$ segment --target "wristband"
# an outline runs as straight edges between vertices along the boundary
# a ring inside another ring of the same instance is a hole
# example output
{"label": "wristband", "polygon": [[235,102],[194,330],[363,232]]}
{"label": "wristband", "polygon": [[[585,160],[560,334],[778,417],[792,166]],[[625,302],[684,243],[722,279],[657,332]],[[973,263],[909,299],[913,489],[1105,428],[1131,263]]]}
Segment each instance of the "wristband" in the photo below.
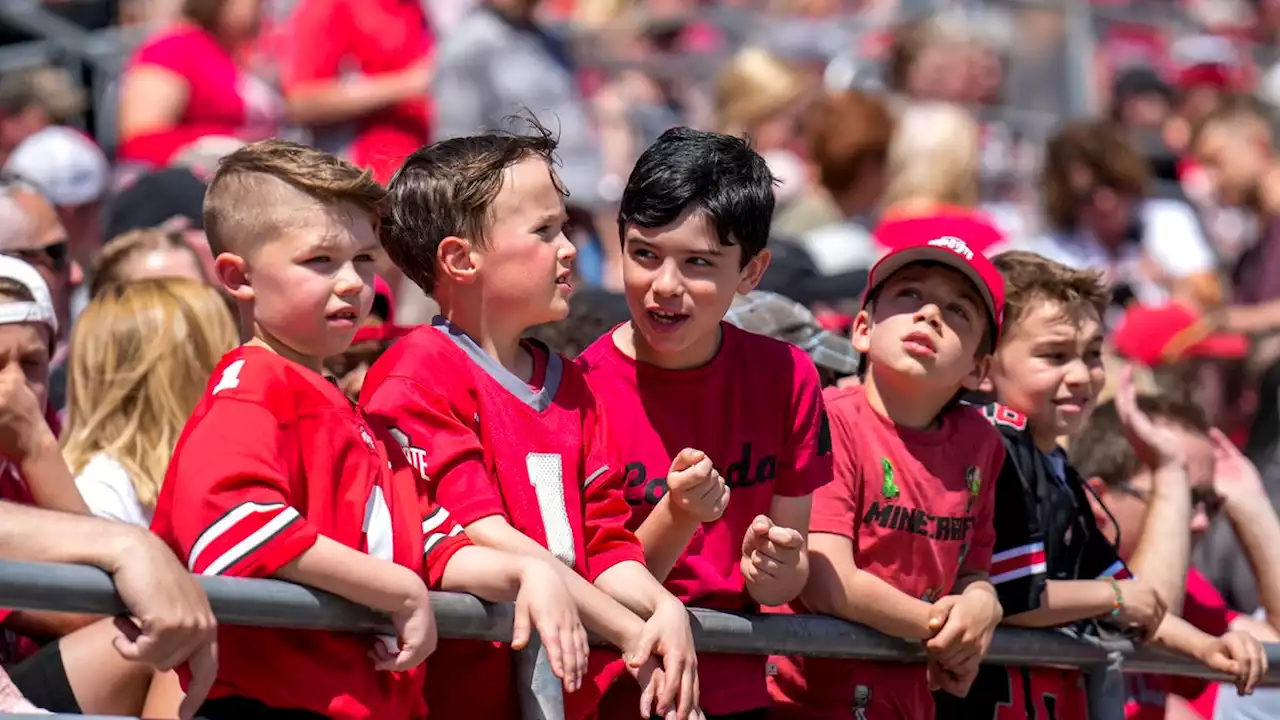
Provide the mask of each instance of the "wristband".
{"label": "wristband", "polygon": [[1112,588],[1114,595],[1113,608],[1110,613],[1113,618],[1118,617],[1124,607],[1124,600],[1122,591],[1118,583],[1114,578],[1108,577],[1106,579]]}

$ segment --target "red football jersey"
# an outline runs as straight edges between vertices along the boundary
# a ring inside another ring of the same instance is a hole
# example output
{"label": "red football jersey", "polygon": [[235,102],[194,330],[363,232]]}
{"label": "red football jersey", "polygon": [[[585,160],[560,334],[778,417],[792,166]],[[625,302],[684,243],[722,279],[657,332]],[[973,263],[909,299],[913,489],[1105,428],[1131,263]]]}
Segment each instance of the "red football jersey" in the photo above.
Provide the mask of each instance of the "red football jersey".
{"label": "red football jersey", "polygon": [[[424,526],[449,534],[443,508],[425,517],[420,513],[416,477],[386,430],[367,421],[338,388],[318,374],[261,347],[240,347],[227,354],[213,373],[207,391],[181,434],[156,506],[152,528],[196,574],[267,578],[312,546],[319,534],[368,554],[418,570],[424,569]],[[402,673],[376,671],[367,653],[377,638],[357,634],[223,625],[219,627],[219,675],[209,697],[244,696],[278,709],[303,709],[339,719],[406,718],[422,714],[422,667]],[[428,581],[437,583],[450,556],[467,541],[460,531],[432,545],[426,564]]]}
{"label": "red football jersey", "polygon": [[[577,359],[598,399],[610,415],[624,467],[625,493],[632,510],[628,527],[638,529],[667,491],[665,476],[675,455],[687,446],[705,452],[731,488],[731,500],[721,520],[700,526],[667,578],[666,587],[688,605],[744,613],[760,612],[747,591],[740,567],[742,539],[756,516],[769,513],[773,496],[808,496],[831,479],[830,438],[816,368],[807,354],[798,347],[723,323],[721,348],[710,362],[696,369],[668,370],[638,362],[617,349],[611,332],[598,340]],[[712,715],[730,714],[769,706],[764,655],[700,655],[701,709]],[[604,707],[630,710],[638,705],[639,686],[625,681],[610,690]],[[614,717],[605,708],[600,717]]]}
{"label": "red football jersey", "polygon": [[[1005,455],[1002,439],[978,410],[963,405],[945,413],[937,430],[920,431],[898,426],[872,408],[862,386],[841,390],[830,388],[825,394],[834,450],[834,481],[816,491],[810,533],[832,533],[851,538],[857,567],[871,573],[909,595],[930,602],[950,593],[962,568],[988,570],[995,538],[993,526],[994,488]],[[816,658],[771,657],[770,684],[779,717],[848,718],[853,707],[868,717],[876,716],[875,707],[898,717],[929,718],[935,713],[923,666]],[[782,612],[808,612],[798,600]]]}
{"label": "red football jersey", "polygon": [[[368,372],[361,394],[361,406],[391,428],[431,493],[461,526],[498,514],[589,580],[621,561],[643,562],[643,549],[625,526],[630,511],[622,494],[621,469],[609,454],[603,418],[580,370],[536,342],[526,346],[535,358],[534,384],[526,383],[484,352],[475,341],[442,318],[415,329],[386,351]],[[427,695],[432,715],[439,717],[514,717],[518,710],[513,692],[509,651],[478,642],[443,643],[432,659]]]}

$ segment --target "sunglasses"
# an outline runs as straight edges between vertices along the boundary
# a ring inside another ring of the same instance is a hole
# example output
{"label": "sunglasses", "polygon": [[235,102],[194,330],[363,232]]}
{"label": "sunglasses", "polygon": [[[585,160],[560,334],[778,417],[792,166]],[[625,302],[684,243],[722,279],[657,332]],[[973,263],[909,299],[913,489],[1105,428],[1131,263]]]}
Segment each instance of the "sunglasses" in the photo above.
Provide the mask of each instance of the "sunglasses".
{"label": "sunglasses", "polygon": [[[1190,495],[1192,508],[1203,507],[1206,516],[1213,518],[1221,511],[1223,504],[1223,499],[1212,486],[1203,486],[1190,487]],[[1145,502],[1149,502],[1151,491],[1144,489],[1136,488],[1126,483],[1121,483],[1114,488]]]}
{"label": "sunglasses", "polygon": [[41,265],[49,268],[57,272],[64,272],[69,267],[69,251],[68,242],[64,241],[40,248],[14,250],[8,253],[33,265]]}

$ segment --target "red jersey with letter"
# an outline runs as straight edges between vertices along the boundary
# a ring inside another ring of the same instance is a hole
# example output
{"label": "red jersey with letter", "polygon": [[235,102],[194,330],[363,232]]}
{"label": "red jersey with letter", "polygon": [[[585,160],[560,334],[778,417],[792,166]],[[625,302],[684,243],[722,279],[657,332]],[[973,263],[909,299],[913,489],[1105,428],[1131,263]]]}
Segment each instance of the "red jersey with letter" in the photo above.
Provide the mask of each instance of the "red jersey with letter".
{"label": "red jersey with letter", "polygon": [[[501,515],[516,529],[548,548],[553,555],[591,581],[615,564],[628,560],[644,563],[643,550],[625,524],[630,512],[622,493],[621,468],[610,458],[602,416],[580,370],[536,342],[525,345],[535,359],[534,383],[526,383],[484,352],[469,336],[439,317],[431,325],[418,327],[392,346],[370,369],[362,389],[361,403],[367,411],[390,427],[439,504],[463,527],[488,516]],[[443,643],[434,656],[427,694],[432,713],[439,717],[513,717],[518,710],[512,686],[509,650],[480,642]],[[461,693],[479,681],[484,687]]]}
{"label": "red jersey with letter", "polygon": [[[243,346],[228,353],[213,373],[207,390],[181,434],[156,506],[152,528],[196,574],[267,578],[312,546],[318,534],[376,557],[421,571],[424,565],[423,524],[445,527],[439,509],[426,517],[420,513],[416,478],[385,429],[368,422],[338,388],[317,373],[263,348]],[[219,626],[219,673],[209,698],[244,696],[278,709],[303,709],[337,719],[404,718],[421,714],[422,667],[402,673],[376,671],[368,653],[376,638],[355,633]],[[445,541],[434,543],[426,562],[428,580],[437,582],[450,556],[467,541],[459,531]]]}
{"label": "red jersey with letter", "polygon": [[[993,526],[994,486],[1005,455],[1000,437],[976,409],[962,406],[946,412],[936,430],[920,431],[896,425],[872,407],[862,386],[841,390],[830,387],[825,394],[834,450],[834,481],[815,492],[810,533],[830,533],[851,539],[857,567],[884,580],[906,594],[931,603],[949,594],[963,570],[987,571],[995,538]],[[924,666],[831,659],[771,656],[769,687],[775,702],[774,716],[786,718],[834,718],[865,717],[933,718],[935,706],[927,685]],[[809,611],[797,600],[784,611],[802,613]]]}
{"label": "red jersey with letter", "polygon": [[[577,359],[594,391],[611,416],[623,463],[627,502],[632,510],[628,527],[638,529],[667,491],[665,476],[675,455],[688,446],[705,452],[731,488],[730,502],[721,520],[701,525],[666,579],[665,586],[689,606],[752,614],[760,610],[747,591],[740,567],[742,541],[755,516],[769,513],[773,496],[804,497],[831,480],[830,438],[816,368],[807,354],[798,347],[721,323],[722,344],[712,361],[695,369],[669,370],[637,362],[618,349],[610,332],[598,340]],[[765,684],[765,656],[700,655],[701,707],[707,714],[720,715],[767,707],[771,704]],[[614,699],[628,710],[638,706],[639,686],[625,681],[611,688],[604,708],[613,708]],[[614,717],[603,708],[600,717]]]}

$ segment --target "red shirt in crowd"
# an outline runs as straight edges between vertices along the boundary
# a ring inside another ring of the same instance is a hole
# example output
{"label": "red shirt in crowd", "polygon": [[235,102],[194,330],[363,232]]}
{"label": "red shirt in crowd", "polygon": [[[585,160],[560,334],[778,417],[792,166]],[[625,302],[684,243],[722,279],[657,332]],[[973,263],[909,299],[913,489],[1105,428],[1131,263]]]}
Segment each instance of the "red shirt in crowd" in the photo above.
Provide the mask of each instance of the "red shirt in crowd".
{"label": "red shirt in crowd", "polygon": [[[347,74],[369,76],[400,71],[429,56],[435,41],[422,3],[417,0],[301,0],[290,21],[288,49],[283,60],[283,82],[287,93],[312,82],[341,80]],[[349,125],[314,129],[316,146],[371,169],[380,182],[387,183],[406,157],[430,141],[428,89],[424,87],[420,98],[403,101],[360,118]]]}
{"label": "red shirt in crowd", "polygon": [[[536,361],[533,381],[527,384],[484,352],[469,336],[439,317],[432,325],[418,327],[396,343],[370,368],[362,389],[361,405],[392,429],[410,461],[444,507],[461,527],[497,514],[590,581],[622,561],[644,562],[643,549],[625,526],[630,512],[622,491],[621,469],[610,455],[603,418],[580,370],[536,342],[525,344]],[[511,717],[516,711],[510,650],[498,644],[444,641],[433,658],[427,691],[431,712],[443,717]]]}
{"label": "red shirt in crowd", "polygon": [[[624,466],[625,492],[631,511],[628,528],[638,529],[666,492],[665,476],[675,455],[687,446],[705,452],[731,488],[730,504],[720,520],[701,525],[668,576],[664,585],[686,605],[754,615],[760,609],[747,592],[740,568],[743,537],[757,515],[769,513],[773,496],[807,497],[831,478],[830,440],[817,372],[811,358],[797,347],[722,323],[723,340],[715,358],[700,368],[670,371],[638,362],[619,351],[609,332],[584,351],[578,361],[597,397],[609,413]],[[698,657],[702,709],[713,716],[769,707],[763,656],[709,654]],[[625,681],[609,690],[599,716],[616,718],[638,706],[639,686]]]}
{"label": "red shirt in crowd", "polygon": [[120,160],[144,162],[156,166],[166,166],[178,152],[198,139],[208,136],[230,136],[249,142],[275,136],[282,113],[281,102],[267,84],[242,70],[233,54],[221,45],[213,35],[198,26],[183,24],[150,39],[138,49],[130,63],[131,67],[146,65],[156,66],[172,72],[183,80],[187,85],[186,102],[181,116],[174,128],[150,134],[122,138],[119,154]]}
{"label": "red shirt in crowd", "polygon": [[[1188,700],[1202,718],[1214,718],[1214,708],[1220,683],[1198,678],[1160,675],[1127,675],[1128,695],[1125,711],[1126,720],[1160,720],[1165,717],[1166,695],[1172,693]],[[1214,637],[1223,636],[1240,613],[1230,610],[1221,594],[1200,571],[1192,566],[1187,577],[1182,617],[1193,626]]]}
{"label": "red shirt in crowd", "polygon": [[[871,407],[862,386],[841,390],[830,388],[825,394],[834,451],[834,481],[815,492],[810,532],[842,535],[853,542],[855,564],[909,595],[930,603],[950,593],[962,569],[988,570],[995,536],[993,527],[994,487],[1005,456],[1000,436],[974,407],[961,406],[944,413],[938,430],[920,431],[898,426]],[[852,708],[869,717],[933,718],[935,705],[927,684],[924,666],[834,659],[771,656],[769,686],[775,702],[774,717],[848,719]],[[808,613],[798,600],[782,612]]]}
{"label": "red shirt in crowd", "polygon": [[[389,432],[364,418],[337,387],[318,374],[260,347],[240,347],[227,354],[213,373],[207,394],[197,406],[179,439],[156,506],[152,528],[196,574],[267,578],[312,546],[319,534],[368,554],[421,571],[424,566],[423,527],[429,523],[442,527],[440,511],[420,513],[416,478]],[[409,717],[421,714],[423,666],[407,672],[377,672],[368,653],[375,638],[358,634],[223,625],[219,627],[219,673],[209,698],[243,696],[279,709],[302,709],[340,720]],[[427,580],[436,586],[451,555],[468,542],[458,529],[446,541],[434,543],[425,559]]]}

